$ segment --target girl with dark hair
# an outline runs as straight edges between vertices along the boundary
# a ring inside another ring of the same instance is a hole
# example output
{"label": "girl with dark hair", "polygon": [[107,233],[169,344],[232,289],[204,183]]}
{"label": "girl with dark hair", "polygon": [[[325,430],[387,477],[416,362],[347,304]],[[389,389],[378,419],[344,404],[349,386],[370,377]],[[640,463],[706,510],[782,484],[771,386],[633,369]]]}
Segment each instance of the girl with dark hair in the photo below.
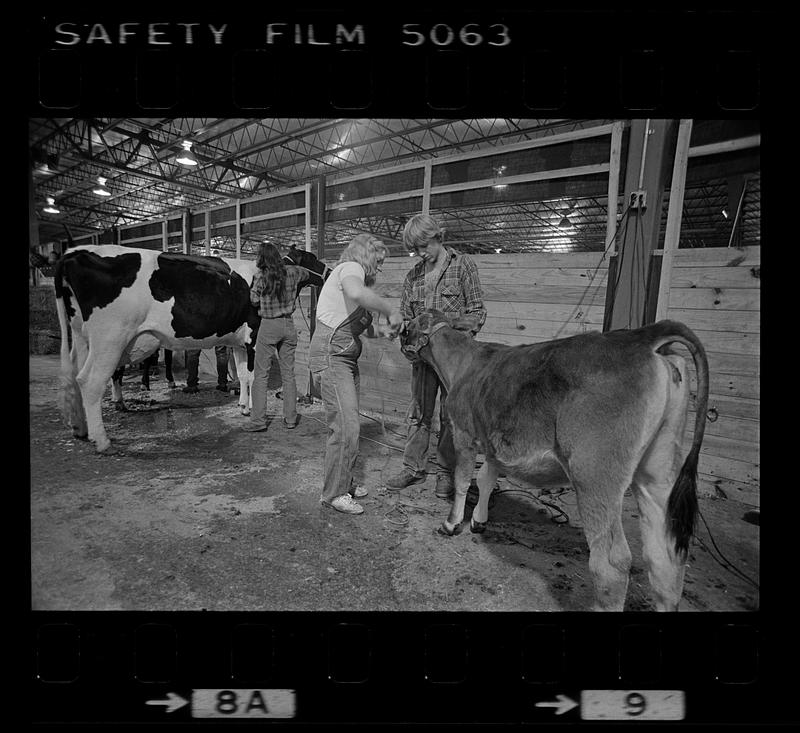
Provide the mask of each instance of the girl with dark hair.
{"label": "girl with dark hair", "polygon": [[270,243],[261,243],[256,263],[258,269],[252,285],[250,295],[251,303],[257,307],[261,321],[256,340],[252,392],[252,409],[250,422],[243,429],[249,432],[259,432],[267,429],[267,391],[269,375],[273,359],[278,359],[283,385],[283,421],[286,428],[293,429],[297,424],[297,397],[294,366],[297,343],[297,335],[292,316],[295,309],[295,295],[298,284],[309,280],[309,274],[306,270],[284,262],[276,246]]}

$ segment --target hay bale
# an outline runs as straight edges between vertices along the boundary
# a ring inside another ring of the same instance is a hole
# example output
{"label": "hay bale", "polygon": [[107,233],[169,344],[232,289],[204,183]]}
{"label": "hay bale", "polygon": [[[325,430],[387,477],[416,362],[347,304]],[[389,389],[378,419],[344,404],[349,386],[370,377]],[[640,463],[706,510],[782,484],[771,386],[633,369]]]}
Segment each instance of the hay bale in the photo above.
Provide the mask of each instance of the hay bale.
{"label": "hay bale", "polygon": [[32,330],[44,330],[53,329],[58,331],[59,327],[54,290],[52,286],[36,286],[29,288],[29,328]]}

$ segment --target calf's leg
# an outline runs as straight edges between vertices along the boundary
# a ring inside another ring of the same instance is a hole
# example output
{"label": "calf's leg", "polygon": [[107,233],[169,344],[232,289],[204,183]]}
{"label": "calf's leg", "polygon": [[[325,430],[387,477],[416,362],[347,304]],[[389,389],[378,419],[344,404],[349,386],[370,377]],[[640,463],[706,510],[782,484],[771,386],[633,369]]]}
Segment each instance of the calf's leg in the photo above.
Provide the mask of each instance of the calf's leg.
{"label": "calf's leg", "polygon": [[488,502],[498,476],[499,472],[496,466],[486,459],[477,474],[477,482],[479,490],[479,499],[474,509],[470,522],[470,530],[474,533],[480,533],[484,532],[488,521]]}
{"label": "calf's leg", "polygon": [[603,467],[597,466],[594,460],[590,459],[583,465],[576,466],[574,462],[570,462],[568,474],[575,489],[579,510],[590,552],[589,565],[595,592],[595,605],[593,610],[604,611],[622,611],[626,598],[631,562],[631,554],[622,526],[621,516],[624,491],[630,482],[630,472],[609,458]]}
{"label": "calf's leg", "polygon": [[670,494],[681,467],[681,447],[689,396],[689,381],[684,362],[676,357],[665,357],[675,363],[675,370],[670,372],[671,378],[668,383],[669,393],[663,421],[634,473],[632,488],[638,504],[643,548],[643,556],[655,602],[657,611],[676,611],[682,594],[685,569],[685,558],[677,553],[667,524],[666,509]]}
{"label": "calf's leg", "polygon": [[444,534],[451,535],[455,534],[463,521],[466,498],[474,470],[474,465],[476,450],[470,437],[465,433],[454,427],[453,432],[453,441],[455,452],[454,487],[454,499],[448,517],[443,522],[439,531]]}

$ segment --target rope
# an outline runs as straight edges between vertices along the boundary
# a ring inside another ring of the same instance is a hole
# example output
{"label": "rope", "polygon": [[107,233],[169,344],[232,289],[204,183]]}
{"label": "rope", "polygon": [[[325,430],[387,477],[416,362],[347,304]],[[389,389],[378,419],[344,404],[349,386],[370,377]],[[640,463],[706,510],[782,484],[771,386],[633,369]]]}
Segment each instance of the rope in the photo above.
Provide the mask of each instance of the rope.
{"label": "rope", "polygon": [[386,427],[385,422],[367,414],[359,412],[359,416],[360,415],[367,418],[379,423],[381,425],[383,432],[389,432],[405,439],[407,435],[398,432]]}
{"label": "rope", "polygon": [[732,227],[730,238],[727,246],[730,248],[733,241],[742,207],[747,185],[747,181],[745,180],[742,187],[742,192],[740,196],[735,217],[733,222]]}
{"label": "rope", "polygon": [[[589,282],[585,288],[578,303],[553,337],[557,339],[569,322],[578,314],[586,296],[592,286],[597,274],[612,246],[617,239],[624,221],[624,226],[623,235],[627,230],[627,215],[631,207],[630,203],[623,213],[610,240],[605,245],[601,258],[589,277]],[[597,291],[595,291],[587,308],[592,306],[597,295]],[[615,285],[612,295],[616,292],[616,282]]]}
{"label": "rope", "polygon": [[759,584],[742,571],[733,563],[726,558],[715,542],[713,535],[702,513],[698,510],[700,516],[702,521],[705,526],[712,544],[722,560],[717,559],[716,557],[705,544],[702,539],[696,536],[698,542],[711,556],[719,565],[740,579],[748,583],[758,590]]}

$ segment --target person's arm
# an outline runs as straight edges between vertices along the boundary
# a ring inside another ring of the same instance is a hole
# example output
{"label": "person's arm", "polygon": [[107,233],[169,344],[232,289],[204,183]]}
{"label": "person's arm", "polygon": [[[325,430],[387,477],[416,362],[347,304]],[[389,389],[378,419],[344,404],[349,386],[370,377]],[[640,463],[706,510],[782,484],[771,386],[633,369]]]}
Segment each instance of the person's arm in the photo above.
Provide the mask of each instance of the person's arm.
{"label": "person's arm", "polygon": [[366,286],[359,278],[352,275],[347,275],[341,279],[342,290],[345,296],[360,306],[369,310],[378,311],[386,315],[391,326],[396,327],[402,324],[402,317],[399,310],[391,305],[388,301]]}
{"label": "person's arm", "polygon": [[250,300],[252,305],[256,307],[260,307],[260,299],[263,286],[263,280],[261,276],[261,272],[257,271],[250,289]]}
{"label": "person's arm", "polygon": [[403,284],[400,305],[400,310],[403,320],[409,322],[413,320],[414,314],[411,307],[413,270],[412,268],[407,274]]}
{"label": "person's arm", "polygon": [[464,295],[466,306],[463,314],[469,318],[476,324],[470,329],[474,335],[481,329],[485,322],[487,314],[482,298],[482,289],[476,264],[470,257],[464,257],[460,275],[462,291]]}

